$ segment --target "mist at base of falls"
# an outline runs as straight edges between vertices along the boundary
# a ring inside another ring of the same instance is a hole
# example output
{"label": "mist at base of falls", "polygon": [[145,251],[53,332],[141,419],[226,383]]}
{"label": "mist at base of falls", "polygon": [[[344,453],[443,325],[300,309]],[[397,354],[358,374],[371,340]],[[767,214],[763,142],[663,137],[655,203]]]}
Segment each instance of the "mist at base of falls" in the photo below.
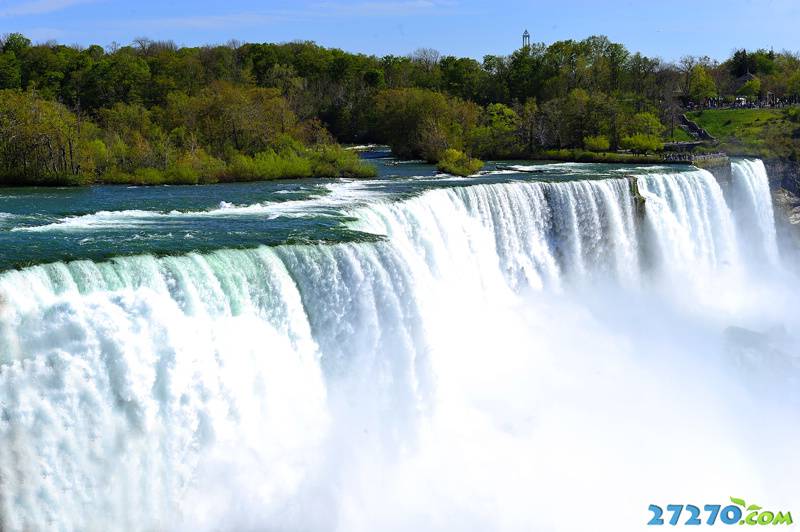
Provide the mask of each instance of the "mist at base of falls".
{"label": "mist at base of falls", "polygon": [[654,174],[636,178],[646,209],[638,215],[627,179],[488,184],[432,190],[400,202],[373,202],[352,210],[352,229],[387,237],[377,242],[282,246],[157,258],[144,256],[41,265],[0,274],[0,526],[4,530],[508,530],[642,530],[649,519],[648,504],[724,504],[732,495],[790,511],[799,494],[798,363],[800,324],[796,270],[777,241],[766,173],[760,161],[737,161],[731,186],[723,191],[708,171]]}

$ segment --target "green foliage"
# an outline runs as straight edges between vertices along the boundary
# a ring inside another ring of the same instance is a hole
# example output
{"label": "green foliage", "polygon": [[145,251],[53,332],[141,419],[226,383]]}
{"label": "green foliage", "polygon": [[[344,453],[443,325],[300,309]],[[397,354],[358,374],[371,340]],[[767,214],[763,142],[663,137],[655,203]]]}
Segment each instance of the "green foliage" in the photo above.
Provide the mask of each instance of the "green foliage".
{"label": "green foliage", "polygon": [[683,129],[679,127],[673,128],[672,135],[668,135],[667,141],[672,142],[691,142],[696,140],[690,135]]}
{"label": "green foliage", "polygon": [[13,89],[21,87],[21,76],[20,65],[13,50],[6,52],[0,53],[0,89]]}
{"label": "green foliage", "polygon": [[466,134],[476,126],[479,110],[478,105],[428,90],[415,89],[390,89],[379,92],[375,97],[372,120],[378,127],[379,141],[390,145],[396,156],[410,158],[421,158],[435,162],[446,149],[464,147]]}
{"label": "green foliage", "polygon": [[312,175],[316,177],[366,178],[377,176],[377,170],[374,166],[367,163],[360,159],[357,153],[351,150],[346,150],[337,145],[322,145],[311,152],[312,170]]}
{"label": "green foliage", "polygon": [[709,99],[717,96],[717,89],[716,84],[706,68],[702,65],[697,65],[691,70],[690,79],[690,98],[696,102],[704,102]]}
{"label": "green foliage", "polygon": [[[435,50],[421,49],[406,57],[353,54],[307,42],[229,46],[178,47],[173,42],[144,39],[106,51],[97,45],[81,49],[49,42],[35,45],[21,34],[9,34],[0,39],[0,89],[17,89],[22,96],[1,96],[9,112],[1,118],[6,136],[0,140],[0,170],[6,183],[15,180],[55,183],[107,180],[149,182],[212,182],[216,180],[306,175],[362,176],[375,172],[356,159],[331,147],[336,140],[351,143],[387,142],[398,157],[439,161],[450,148],[482,158],[523,158],[546,152],[600,158],[622,147],[643,152],[658,151],[667,123],[670,140],[689,140],[676,126],[682,105],[718,97],[732,103],[741,75],[757,74],[738,91],[754,101],[767,92],[784,99],[800,97],[800,59],[793,54],[740,50],[720,65],[707,58],[686,57],[676,66],[633,52],[603,36],[528,46],[507,56],[488,55],[481,60],[440,55]],[[739,153],[796,157],[800,148],[797,126],[789,127],[793,114],[768,123],[735,119],[723,126],[723,148]]]}
{"label": "green foliage", "polygon": [[545,160],[586,162],[622,164],[649,164],[662,162],[661,156],[657,155],[652,155],[612,152],[594,152],[577,149],[552,149],[535,152],[534,158]]}
{"label": "green foliage", "polygon": [[458,58],[451,56],[443,57],[439,64],[442,74],[442,89],[455,96],[465,99],[479,99],[482,86],[486,83],[487,73],[481,68],[481,64],[473,59],[467,58]]}
{"label": "green foliage", "polygon": [[148,185],[173,184],[206,184],[224,181],[248,181],[316,177],[340,177],[359,178],[374,177],[377,173],[375,167],[360,160],[356,154],[336,146],[326,146],[316,150],[303,149],[299,152],[288,150],[280,153],[270,150],[250,156],[239,153],[234,154],[228,163],[209,155],[200,149],[193,153],[187,153],[182,155],[164,169],[150,167],[138,168],[132,172],[126,172],[115,168],[102,175],[100,179],[104,183]]}
{"label": "green foliage", "polygon": [[31,47],[31,41],[23,35],[19,33],[12,33],[3,37],[0,41],[0,47],[3,52],[11,52],[17,54],[24,52]]}
{"label": "green foliage", "polygon": [[610,143],[607,137],[600,135],[596,135],[594,136],[589,136],[585,137],[583,143],[585,148],[590,151],[597,152],[601,152],[608,151],[610,147]]}
{"label": "green foliage", "polygon": [[87,109],[97,109],[103,107],[108,107],[118,103],[142,103],[151,80],[151,73],[148,63],[142,58],[130,53],[119,53],[104,57],[88,66],[81,80],[81,86],[78,101]]}
{"label": "green foliage", "polygon": [[472,158],[458,150],[450,148],[445,150],[437,164],[437,169],[442,172],[454,175],[463,176],[468,176],[477,173],[484,165],[483,161]]}
{"label": "green foliage", "polygon": [[503,104],[489,104],[481,114],[478,126],[469,133],[469,143],[473,152],[478,153],[485,157],[498,159],[511,158],[518,154],[522,153],[523,149],[519,142],[519,130],[521,125],[520,118],[514,110]]}
{"label": "green foliage", "polygon": [[280,152],[270,150],[258,153],[252,157],[241,154],[235,155],[224,174],[224,180],[241,181],[284,178],[335,177],[359,178],[372,177],[376,176],[376,168],[360,160],[357,153],[330,144],[314,150],[297,150],[285,149]]}
{"label": "green foliage", "polygon": [[[164,120],[163,110],[149,110],[138,104],[117,103],[111,108],[102,109],[98,117],[101,127],[76,115],[60,104],[43,99],[34,93],[7,90],[0,93],[0,184],[82,184],[91,182],[130,183],[146,185],[214,183],[223,180],[248,180],[296,177],[373,177],[376,173],[375,168],[359,159],[357,154],[330,143],[308,146],[288,132],[297,124],[293,116],[273,113],[275,109],[283,109],[279,96],[264,89],[238,89],[228,85],[224,90],[230,101],[221,102],[211,97],[211,103],[183,98],[172,98],[172,105],[195,105],[201,109],[201,119],[188,111],[175,120],[181,124],[167,135],[155,119]],[[226,127],[236,131],[239,144],[224,142]],[[215,156],[198,144],[198,139],[225,156]],[[231,108],[243,110],[244,117],[227,115]]]}
{"label": "green foliage", "polygon": [[754,52],[749,52],[743,49],[735,51],[728,63],[728,67],[733,77],[739,77],[747,73],[758,74],[771,74],[775,72],[776,68],[776,53],[761,49]]}
{"label": "green foliage", "polygon": [[797,106],[785,110],[769,109],[741,109],[707,110],[700,113],[689,113],[688,117],[706,130],[719,140],[721,149],[732,155],[791,158],[800,155],[800,142],[792,137],[792,133],[798,126],[791,120]]}
{"label": "green foliage", "polygon": [[621,144],[623,148],[628,149],[635,153],[646,153],[659,151],[663,150],[663,143],[659,137],[651,134],[638,133],[623,138]]}
{"label": "green foliage", "polygon": [[632,134],[640,134],[659,137],[663,134],[664,128],[659,119],[654,114],[646,112],[641,112],[634,115],[629,122],[628,131]]}
{"label": "green foliage", "polygon": [[761,81],[757,78],[749,80],[745,83],[742,86],[737,92],[738,95],[746,97],[751,100],[755,99],[760,95],[761,91]]}
{"label": "green foliage", "polygon": [[183,128],[193,131],[202,145],[210,147],[214,155],[221,156],[230,150],[239,151],[251,155],[268,149],[273,141],[281,135],[297,135],[297,119],[286,101],[276,89],[239,87],[227,82],[218,82],[212,84],[194,97],[183,98],[178,96],[169,99],[165,110],[172,128]]}
{"label": "green foliage", "polygon": [[789,77],[787,81],[787,93],[795,97],[800,96],[800,70],[798,70]]}
{"label": "green foliage", "polygon": [[28,182],[62,184],[82,181],[83,152],[78,148],[83,140],[77,118],[61,104],[41,99],[30,93],[8,90],[2,90],[0,94],[0,182],[11,183]]}
{"label": "green foliage", "polygon": [[271,150],[265,152],[261,152],[252,157],[240,153],[234,156],[225,175],[226,180],[245,181],[264,179],[291,178],[303,178],[313,176],[311,159],[289,152],[278,154]]}
{"label": "green foliage", "polygon": [[225,162],[206,153],[201,147],[191,152],[187,152],[182,154],[173,161],[166,169],[164,173],[166,180],[171,183],[182,184],[216,183],[226,170]]}

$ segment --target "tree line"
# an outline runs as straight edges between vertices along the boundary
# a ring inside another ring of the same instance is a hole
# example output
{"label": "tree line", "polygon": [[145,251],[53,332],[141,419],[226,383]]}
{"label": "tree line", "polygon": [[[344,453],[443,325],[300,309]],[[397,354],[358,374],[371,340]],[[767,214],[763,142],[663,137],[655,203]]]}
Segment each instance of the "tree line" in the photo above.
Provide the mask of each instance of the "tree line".
{"label": "tree line", "polygon": [[602,36],[524,47],[507,56],[486,55],[482,60],[441,55],[433,49],[421,49],[409,55],[377,57],[321,47],[312,42],[265,44],[231,42],[220,46],[180,47],[169,41],[139,39],[127,46],[66,46],[54,42],[35,44],[18,33],[0,38],[0,180],[16,181],[194,182],[317,175],[360,176],[374,172],[336,143],[387,143],[398,156],[439,162],[452,149],[469,157],[495,158],[530,157],[547,150],[576,149],[600,152],[621,149],[642,153],[659,150],[665,140],[687,138],[677,126],[679,114],[685,106],[769,97],[774,101],[796,101],[800,95],[800,59],[795,53],[739,50],[724,62],[688,56],[675,64],[634,53]]}

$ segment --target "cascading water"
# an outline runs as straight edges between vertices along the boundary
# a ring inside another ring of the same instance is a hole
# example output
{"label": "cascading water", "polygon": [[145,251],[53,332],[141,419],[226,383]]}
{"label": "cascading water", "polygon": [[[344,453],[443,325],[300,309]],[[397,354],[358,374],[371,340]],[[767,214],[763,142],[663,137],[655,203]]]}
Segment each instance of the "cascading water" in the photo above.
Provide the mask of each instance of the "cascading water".
{"label": "cascading water", "polygon": [[733,207],[737,213],[741,213],[739,219],[739,231],[753,242],[752,256],[758,260],[764,260],[773,265],[778,264],[779,258],[772,200],[766,170],[762,160],[744,160],[735,162],[732,166],[733,173],[732,190]]}
{"label": "cascading water", "polygon": [[[757,242],[776,267],[777,249],[763,164],[735,162],[734,187],[739,198],[730,209],[712,175],[702,170],[637,178],[647,208],[639,220],[627,179],[489,184],[434,190],[401,202],[374,202],[353,211],[355,229],[387,236],[385,241],[328,245],[289,245],[159,258],[146,256],[42,265],[0,274],[0,522],[3,530],[301,530],[641,530],[649,503],[703,503],[751,489],[776,504],[798,494],[791,475],[800,472],[793,457],[799,436],[787,417],[796,415],[796,361],[773,349],[760,365],[790,367],[770,384],[771,394],[750,386],[727,357],[723,330],[732,325],[765,329],[778,323],[793,332],[798,320],[785,314],[794,294],[768,282],[741,258]],[[760,437],[750,427],[770,427]],[[598,520],[573,519],[577,512]],[[770,477],[780,464],[782,478]]]}

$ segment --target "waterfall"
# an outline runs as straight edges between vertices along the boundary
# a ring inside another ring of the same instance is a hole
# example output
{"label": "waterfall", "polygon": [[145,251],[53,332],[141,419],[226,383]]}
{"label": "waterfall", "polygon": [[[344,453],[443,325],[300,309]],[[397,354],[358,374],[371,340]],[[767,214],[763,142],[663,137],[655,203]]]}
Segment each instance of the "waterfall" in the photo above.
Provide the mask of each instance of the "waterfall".
{"label": "waterfall", "polygon": [[732,214],[725,201],[720,187],[713,176],[706,169],[678,174],[653,174],[639,179],[640,190],[646,201],[647,221],[651,237],[655,241],[658,254],[657,264],[668,273],[680,272],[685,275],[704,277],[723,268],[739,264],[738,251]]}
{"label": "waterfall", "polygon": [[779,257],[774,220],[773,206],[766,169],[761,160],[741,160],[732,162],[733,177],[732,184],[732,197],[733,207],[739,215],[738,226],[740,232],[752,248],[755,260],[765,260],[774,265],[778,263]]}
{"label": "waterfall", "polygon": [[632,200],[625,179],[553,183],[481,185],[432,191],[419,198],[397,204],[388,203],[373,205],[356,213],[358,229],[388,236],[393,244],[405,247],[411,255],[423,248],[433,271],[443,271],[449,261],[449,272],[463,269],[464,264],[480,261],[485,275],[463,281],[481,282],[491,273],[501,272],[512,287],[530,286],[539,290],[545,286],[559,287],[565,277],[576,281],[592,276],[603,274],[618,278],[628,278],[638,273],[637,243]]}
{"label": "waterfall", "polygon": [[[679,413],[685,402],[704,400],[708,412],[725,412],[731,402],[709,398],[705,389],[685,389],[668,405],[661,404],[671,384],[634,360],[639,346],[652,345],[649,355],[714,351],[710,338],[721,330],[714,313],[676,317],[674,307],[647,292],[648,279],[706,278],[742,264],[741,220],[754,219],[767,256],[778,258],[762,163],[735,163],[736,206],[729,208],[715,179],[705,170],[638,177],[646,205],[645,219],[638,221],[627,179],[489,184],[431,190],[403,201],[371,203],[353,210],[355,228],[384,236],[383,241],[329,245],[290,245],[159,258],[144,256],[40,265],[0,274],[0,526],[4,530],[223,530],[278,529],[339,530],[474,528],[516,530],[554,527],[568,492],[594,497],[596,486],[569,468],[582,463],[585,475],[632,439],[677,453],[686,445],[655,426],[649,433],[626,432],[620,441],[599,430],[604,424],[637,427],[661,408]],[[691,456],[725,480],[738,481],[729,468],[749,472],[744,456],[712,446]],[[654,465],[634,451],[619,458],[632,466],[607,473],[631,481]],[[692,437],[714,439],[713,425],[688,422]],[[674,486],[665,464],[664,487]],[[672,330],[693,331],[676,339]]]}

